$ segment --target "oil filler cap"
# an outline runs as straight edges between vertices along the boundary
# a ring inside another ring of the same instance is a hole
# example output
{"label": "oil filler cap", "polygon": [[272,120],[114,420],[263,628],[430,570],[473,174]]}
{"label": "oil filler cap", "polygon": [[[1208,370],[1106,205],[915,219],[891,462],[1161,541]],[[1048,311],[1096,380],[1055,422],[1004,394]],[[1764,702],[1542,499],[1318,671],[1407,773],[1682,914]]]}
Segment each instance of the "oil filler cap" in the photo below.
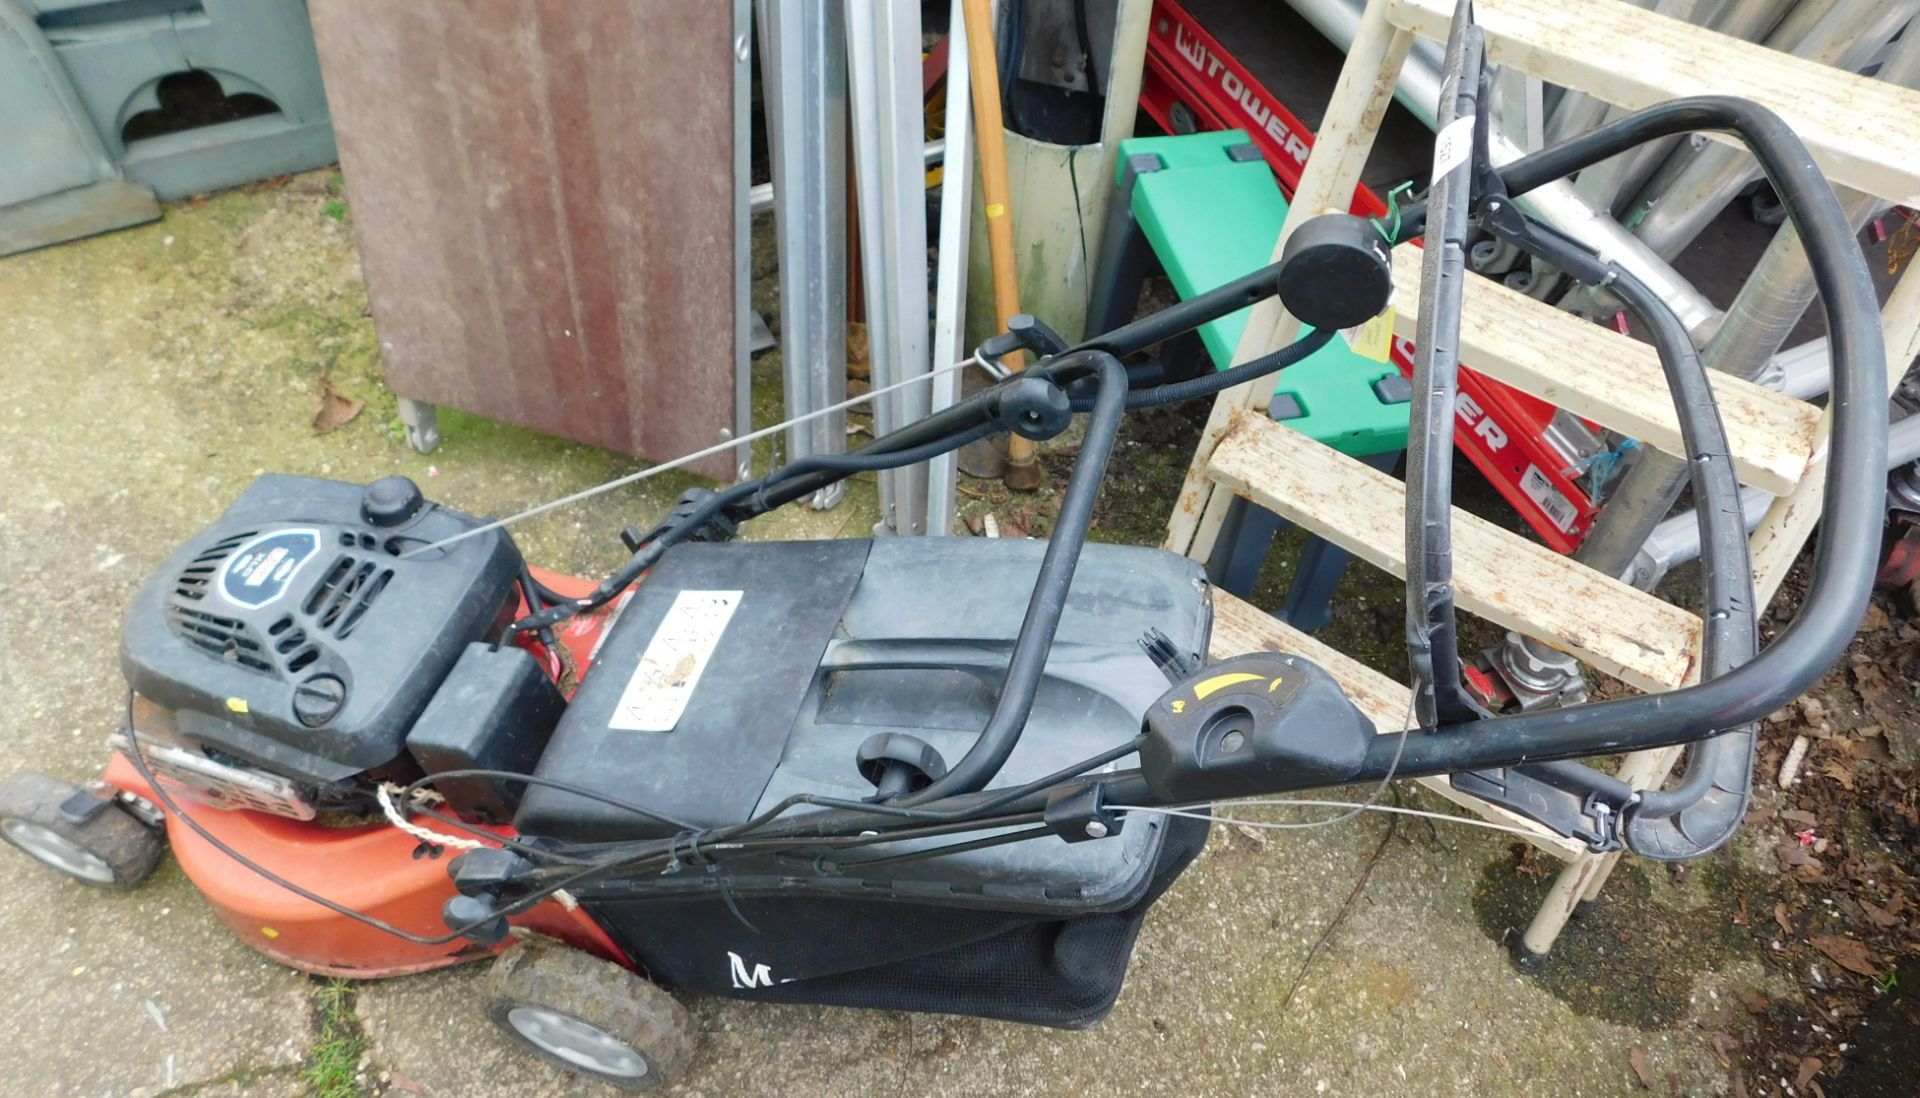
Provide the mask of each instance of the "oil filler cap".
{"label": "oil filler cap", "polygon": [[361,501],[361,515],[364,520],[375,527],[390,527],[402,524],[419,512],[425,503],[423,493],[412,480],[404,476],[390,476],[372,482],[363,489]]}
{"label": "oil filler cap", "polygon": [[292,705],[296,717],[306,727],[321,727],[338,714],[346,699],[345,683],[336,676],[323,674],[310,677],[295,688]]}

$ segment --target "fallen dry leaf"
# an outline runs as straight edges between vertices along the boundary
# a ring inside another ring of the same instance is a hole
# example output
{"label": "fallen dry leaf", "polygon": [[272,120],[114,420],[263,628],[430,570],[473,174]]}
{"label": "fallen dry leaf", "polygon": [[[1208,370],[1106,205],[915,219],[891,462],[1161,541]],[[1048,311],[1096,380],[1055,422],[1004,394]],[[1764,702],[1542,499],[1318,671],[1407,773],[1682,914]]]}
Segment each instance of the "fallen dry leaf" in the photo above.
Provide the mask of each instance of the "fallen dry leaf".
{"label": "fallen dry leaf", "polygon": [[1806,1057],[1801,1060],[1796,1079],[1796,1086],[1804,1088],[1821,1069],[1824,1065],[1822,1060],[1816,1057]]}
{"label": "fallen dry leaf", "polygon": [[1852,792],[1855,787],[1852,772],[1838,760],[1829,760],[1821,765],[1820,771],[1837,782],[1847,791]]}
{"label": "fallen dry leaf", "polygon": [[1784,902],[1777,902],[1773,912],[1775,920],[1784,933],[1790,934],[1794,933],[1794,927],[1791,922]]}
{"label": "fallen dry leaf", "polygon": [[1877,976],[1877,970],[1873,962],[1871,952],[1865,944],[1853,939],[1830,935],[1815,935],[1810,940],[1812,945],[1840,966],[1857,974],[1871,978]]}
{"label": "fallen dry leaf", "polygon": [[1732,1081],[1732,1098],[1750,1098],[1746,1085],[1743,1071],[1734,1071]]}
{"label": "fallen dry leaf", "polygon": [[1732,1056],[1738,1051],[1739,1042],[1731,1036],[1723,1033],[1715,1033],[1710,1035],[1710,1043],[1715,1056],[1723,1068],[1732,1068]]}
{"label": "fallen dry leaf", "polygon": [[1819,866],[1818,859],[1808,852],[1796,838],[1780,842],[1774,849],[1783,871],[1803,866]]}
{"label": "fallen dry leaf", "polygon": [[1762,993],[1755,991],[1741,994],[1740,999],[1750,1014],[1758,1015],[1763,1014],[1767,1011],[1771,1004],[1770,1000]]}
{"label": "fallen dry leaf", "polygon": [[1883,929],[1889,929],[1900,925],[1903,921],[1898,915],[1869,901],[1862,899],[1859,903],[1869,920],[1877,926]]}
{"label": "fallen dry leaf", "polygon": [[1643,1089],[1652,1089],[1652,1077],[1649,1070],[1647,1060],[1647,1051],[1643,1046],[1635,1045],[1630,1048],[1628,1056],[1629,1062],[1637,1078],[1639,1086]]}
{"label": "fallen dry leaf", "polygon": [[414,1094],[429,1094],[429,1089],[425,1084],[398,1073],[390,1073],[388,1081],[395,1088]]}
{"label": "fallen dry leaf", "polygon": [[329,377],[322,375],[319,400],[313,419],[313,428],[320,433],[329,433],[352,421],[364,407],[364,402],[347,396],[336,389]]}
{"label": "fallen dry leaf", "polygon": [[1744,896],[1739,899],[1738,905],[1732,916],[1732,921],[1734,925],[1745,927],[1750,926],[1751,918],[1747,900]]}

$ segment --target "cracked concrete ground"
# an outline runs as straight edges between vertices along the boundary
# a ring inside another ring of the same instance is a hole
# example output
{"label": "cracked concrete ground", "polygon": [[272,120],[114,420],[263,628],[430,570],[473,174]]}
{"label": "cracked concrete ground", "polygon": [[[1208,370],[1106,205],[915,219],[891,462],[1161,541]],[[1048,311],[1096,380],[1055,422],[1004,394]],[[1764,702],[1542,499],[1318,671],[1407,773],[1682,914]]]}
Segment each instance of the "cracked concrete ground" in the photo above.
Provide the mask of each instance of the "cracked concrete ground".
{"label": "cracked concrete ground", "polygon": [[[1724,1094],[1729,1084],[1705,1037],[1732,994],[1761,980],[1754,956],[1716,939],[1739,879],[1698,873],[1678,887],[1661,873],[1624,870],[1587,923],[1570,931],[1550,979],[1521,978],[1507,965],[1499,938],[1543,892],[1547,878],[1519,874],[1508,835],[1374,816],[1306,833],[1218,828],[1208,851],[1149,918],[1115,1014],[1090,1032],[1068,1033],[971,1020],[695,1000],[704,1045],[679,1094],[724,1095],[1164,1093],[1194,1095],[1615,1095],[1637,1090],[1628,1051],[1644,1048],[1654,1078],[1672,1073],[1676,1094]],[[458,415],[445,416],[446,447],[429,458],[410,453],[398,437],[392,397],[382,388],[349,226],[330,216],[325,174],[170,208],[159,224],[0,261],[0,584],[0,739],[8,748],[0,775],[21,767],[82,781],[96,771],[123,698],[115,655],[121,609],[147,571],[265,469],[361,480],[404,471],[441,502],[502,514],[632,469],[631,460]],[[0,861],[1,1093],[71,1095],[302,1094],[302,1058],[316,1037],[311,984],[231,939],[171,863],[133,894],[104,894],[69,885],[8,852]],[[357,1005],[369,1042],[366,1091],[467,1096],[604,1093],[518,1052],[483,1019],[478,966],[360,986]],[[618,526],[652,514],[687,482],[670,477],[528,523],[515,532],[532,560],[592,574],[616,562]],[[863,485],[834,513],[787,512],[760,526],[758,536],[844,536],[871,522],[872,488]],[[322,376],[367,408],[340,431],[321,436],[310,427]]]}

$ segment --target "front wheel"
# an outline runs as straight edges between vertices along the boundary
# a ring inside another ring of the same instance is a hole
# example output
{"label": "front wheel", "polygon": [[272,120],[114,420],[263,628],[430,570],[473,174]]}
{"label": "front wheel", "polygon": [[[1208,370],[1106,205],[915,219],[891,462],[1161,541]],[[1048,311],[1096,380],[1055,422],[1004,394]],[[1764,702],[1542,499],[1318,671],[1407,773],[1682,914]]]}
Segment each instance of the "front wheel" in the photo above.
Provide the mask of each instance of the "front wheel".
{"label": "front wheel", "polygon": [[75,785],[44,775],[21,771],[0,782],[0,837],[42,864],[88,886],[111,890],[129,890],[145,880],[165,855],[164,833],[142,822],[111,801],[103,801]]}
{"label": "front wheel", "polygon": [[663,991],[627,969],[545,938],[532,938],[511,949],[493,963],[488,996],[488,1016],[510,1036],[562,1068],[591,1076],[623,1090],[642,1091],[661,1087],[676,1079],[691,1059],[695,1041],[695,1028],[685,1009]]}

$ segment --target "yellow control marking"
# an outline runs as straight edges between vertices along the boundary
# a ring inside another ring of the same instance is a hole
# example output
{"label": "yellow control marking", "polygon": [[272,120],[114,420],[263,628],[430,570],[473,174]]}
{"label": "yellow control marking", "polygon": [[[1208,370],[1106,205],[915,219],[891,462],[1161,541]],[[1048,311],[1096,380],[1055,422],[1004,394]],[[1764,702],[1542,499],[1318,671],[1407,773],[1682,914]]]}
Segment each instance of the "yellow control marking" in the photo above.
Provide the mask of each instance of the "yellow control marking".
{"label": "yellow control marking", "polygon": [[1171,703],[1170,708],[1173,713],[1178,714],[1183,713],[1186,707],[1186,702],[1182,699],[1174,699]]}
{"label": "yellow control marking", "polygon": [[1257,681],[1265,676],[1251,673],[1240,672],[1218,675],[1202,681],[1194,686],[1195,700],[1203,700],[1219,690],[1243,682]]}
{"label": "yellow control marking", "polygon": [[985,206],[985,213],[988,218],[997,218],[1006,215],[1006,207],[1000,203],[990,203]]}
{"label": "yellow control marking", "polygon": [[270,927],[263,926],[260,931],[264,936],[270,939],[277,938],[280,932]]}
{"label": "yellow control marking", "polygon": [[1282,685],[1283,679],[1280,677],[1275,677],[1270,684],[1267,692],[1271,693]]}
{"label": "yellow control marking", "polygon": [[244,699],[236,697],[231,697],[225,700],[225,707],[230,711],[237,714],[247,714],[251,711],[248,702]]}

